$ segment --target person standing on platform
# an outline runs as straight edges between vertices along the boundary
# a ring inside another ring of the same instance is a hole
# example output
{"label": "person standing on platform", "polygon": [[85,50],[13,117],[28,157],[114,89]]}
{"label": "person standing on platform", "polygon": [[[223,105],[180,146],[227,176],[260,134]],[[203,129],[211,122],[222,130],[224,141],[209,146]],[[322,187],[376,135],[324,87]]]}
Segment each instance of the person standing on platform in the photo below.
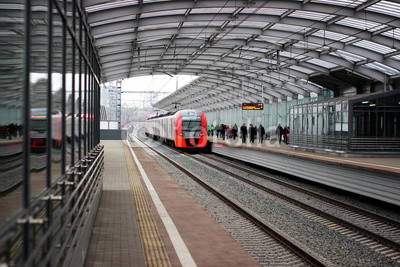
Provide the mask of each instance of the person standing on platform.
{"label": "person standing on platform", "polygon": [[207,135],[210,136],[211,132],[211,127],[209,124],[207,127]]}
{"label": "person standing on platform", "polygon": [[288,126],[285,126],[284,131],[283,129],[283,134],[284,142],[285,144],[289,144],[288,143],[289,130]]}
{"label": "person standing on platform", "polygon": [[253,125],[253,135],[254,135],[253,139],[253,143],[255,143],[255,139],[257,139],[257,126],[255,125]]}
{"label": "person standing on platform", "polygon": [[250,124],[249,131],[250,139],[250,143],[254,143],[254,136],[255,134],[253,124]]}
{"label": "person standing on platform", "polygon": [[234,140],[236,140],[237,135],[238,131],[238,128],[236,122],[232,128],[232,135]]}
{"label": "person standing on platform", "polygon": [[283,129],[281,125],[279,123],[278,126],[276,130],[277,137],[279,141],[279,144],[281,144],[282,139]]}
{"label": "person standing on platform", "polygon": [[210,128],[211,132],[211,136],[214,136],[214,132],[215,128],[212,123]]}
{"label": "person standing on platform", "polygon": [[225,130],[226,128],[224,124],[221,124],[220,128],[221,126],[221,130],[220,134],[223,140],[225,140]]}
{"label": "person standing on platform", "polygon": [[242,143],[246,143],[247,133],[247,128],[244,122],[242,127],[241,125],[240,132],[242,140]]}
{"label": "person standing on platform", "polygon": [[259,141],[260,144],[263,143],[265,132],[265,131],[264,127],[260,124],[260,125],[257,131],[258,131]]}

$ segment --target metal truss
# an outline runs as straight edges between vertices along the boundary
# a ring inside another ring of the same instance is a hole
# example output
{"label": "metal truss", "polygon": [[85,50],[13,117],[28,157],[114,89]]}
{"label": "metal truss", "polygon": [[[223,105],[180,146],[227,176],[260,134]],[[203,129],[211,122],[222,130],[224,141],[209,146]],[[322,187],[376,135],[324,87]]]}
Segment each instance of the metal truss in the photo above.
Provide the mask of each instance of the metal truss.
{"label": "metal truss", "polygon": [[400,76],[400,17],[398,1],[361,0],[323,1],[306,0],[302,1],[277,0],[229,1],[200,0],[192,1],[132,1],[84,0],[83,4],[88,15],[88,22],[101,64],[102,80],[107,81],[145,75],[166,74],[188,74],[205,78],[190,87],[190,93],[181,90],[158,102],[155,107],[171,110],[171,103],[178,100],[183,103],[180,107],[221,108],[222,102],[235,106],[243,101],[275,101],[279,99],[295,98],[299,95],[307,96],[311,93],[319,94],[325,86],[312,81],[314,77],[323,77],[335,87],[349,82],[334,74],[343,71],[371,82],[376,82],[389,85]]}

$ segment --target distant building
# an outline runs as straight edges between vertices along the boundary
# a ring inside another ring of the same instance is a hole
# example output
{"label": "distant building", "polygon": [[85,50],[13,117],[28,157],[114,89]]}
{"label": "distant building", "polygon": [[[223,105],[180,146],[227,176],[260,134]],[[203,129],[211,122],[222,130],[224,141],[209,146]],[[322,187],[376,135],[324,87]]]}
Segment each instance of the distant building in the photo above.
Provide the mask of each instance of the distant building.
{"label": "distant building", "polygon": [[122,80],[117,80],[119,81],[115,81],[104,84],[101,87],[101,105],[105,107],[108,121],[109,120],[116,120],[120,122],[121,120],[121,88]]}

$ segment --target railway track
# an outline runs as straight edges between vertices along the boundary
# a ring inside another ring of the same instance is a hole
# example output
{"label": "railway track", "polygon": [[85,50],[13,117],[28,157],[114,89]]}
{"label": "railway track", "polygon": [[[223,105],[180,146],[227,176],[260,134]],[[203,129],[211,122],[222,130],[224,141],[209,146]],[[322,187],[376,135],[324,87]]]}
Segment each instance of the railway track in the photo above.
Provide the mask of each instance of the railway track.
{"label": "railway track", "polygon": [[186,156],[234,178],[287,202],[294,206],[295,209],[306,216],[326,225],[331,229],[337,231],[346,236],[369,247],[378,252],[400,263],[400,224],[395,221],[377,214],[338,201],[305,189],[276,179],[270,176],[240,167],[226,161],[217,159],[206,155],[200,155],[203,157],[218,162],[236,169],[243,172],[253,175],[296,191],[312,197],[319,201],[323,201],[325,205],[333,206],[341,211],[345,216],[353,218],[365,224],[370,224],[372,228],[384,229],[385,236],[373,232],[348,221],[311,206],[293,198],[280,193],[250,180],[216,165],[188,154]]}
{"label": "railway track", "polygon": [[[250,223],[255,226],[275,241],[274,244],[268,244],[269,247],[273,247],[280,246],[275,251],[281,254],[276,257],[287,258],[286,262],[290,262],[290,266],[300,266],[304,265],[319,266],[324,266],[328,264],[327,262],[310,250],[298,243],[298,242],[282,233],[273,226],[267,223],[259,216],[251,211],[248,210],[243,206],[228,196],[220,192],[207,183],[200,177],[167,156],[150,146],[144,142],[140,141],[143,144],[149,149],[168,162],[181,171],[229,206],[237,212]],[[134,141],[138,140],[136,137]],[[239,226],[243,228],[243,225]]]}

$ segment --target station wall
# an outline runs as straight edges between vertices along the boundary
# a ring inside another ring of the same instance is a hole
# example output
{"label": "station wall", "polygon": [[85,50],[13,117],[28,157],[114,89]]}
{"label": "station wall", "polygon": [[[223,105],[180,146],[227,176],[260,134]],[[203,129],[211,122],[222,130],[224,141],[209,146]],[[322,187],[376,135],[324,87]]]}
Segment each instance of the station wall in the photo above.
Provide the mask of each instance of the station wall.
{"label": "station wall", "polygon": [[[275,129],[279,123],[283,127],[289,125],[289,108],[293,105],[297,105],[300,100],[295,99],[288,101],[274,102],[270,104],[264,104],[264,110],[242,110],[242,107],[232,107],[225,109],[216,110],[211,112],[206,112],[207,121],[209,125],[213,124],[215,126],[221,124],[232,126],[236,123],[240,127],[244,122],[248,127],[250,123],[258,126],[261,124],[267,129]],[[309,98],[307,99],[301,99],[306,101],[309,102]]]}

